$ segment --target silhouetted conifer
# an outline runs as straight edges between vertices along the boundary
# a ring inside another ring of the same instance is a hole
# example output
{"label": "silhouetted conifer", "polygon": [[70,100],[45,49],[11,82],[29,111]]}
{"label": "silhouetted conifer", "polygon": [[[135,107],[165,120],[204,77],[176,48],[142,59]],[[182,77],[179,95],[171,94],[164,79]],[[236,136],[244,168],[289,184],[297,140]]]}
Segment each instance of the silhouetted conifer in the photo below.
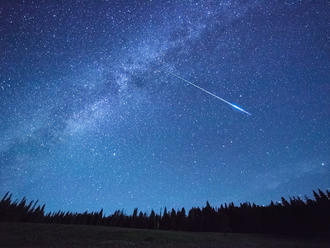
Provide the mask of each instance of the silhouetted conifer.
{"label": "silhouetted conifer", "polygon": [[185,208],[178,210],[172,209],[169,214],[166,207],[162,214],[156,215],[153,209],[149,216],[141,211],[138,214],[138,209],[135,208],[131,216],[125,215],[123,211],[116,210],[112,215],[104,216],[102,208],[99,212],[90,212],[76,213],[59,211],[51,213],[45,213],[45,205],[39,205],[37,201],[31,201],[27,204],[27,200],[24,196],[20,201],[16,200],[12,201],[12,196],[8,191],[0,201],[0,221],[40,222],[49,223],[72,224],[97,225],[103,225],[157,229],[174,230],[199,231],[240,232],[276,233],[297,234],[308,234],[320,232],[325,232],[330,230],[330,202],[329,191],[324,192],[319,189],[313,192],[315,200],[305,197],[305,202],[299,197],[291,197],[288,202],[284,197],[281,198],[282,204],[272,202],[267,206],[259,206],[253,203],[241,203],[238,207],[231,203],[223,205],[216,209],[211,206],[208,201],[202,209],[194,207],[189,210],[187,216]]}
{"label": "silhouetted conifer", "polygon": [[289,207],[290,205],[290,203],[283,197],[281,197],[281,201],[283,206],[285,207]]}

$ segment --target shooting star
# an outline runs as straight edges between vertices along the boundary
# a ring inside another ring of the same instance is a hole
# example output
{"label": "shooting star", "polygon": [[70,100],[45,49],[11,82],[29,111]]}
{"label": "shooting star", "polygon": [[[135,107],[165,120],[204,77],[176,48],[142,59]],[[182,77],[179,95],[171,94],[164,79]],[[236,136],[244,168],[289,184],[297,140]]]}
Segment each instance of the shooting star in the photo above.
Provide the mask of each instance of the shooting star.
{"label": "shooting star", "polygon": [[236,109],[248,115],[251,115],[251,113],[232,103],[231,103],[224,99],[216,95],[201,87],[181,77],[175,74],[168,72],[167,73],[175,77],[184,81],[193,86],[210,95],[220,100],[229,105],[235,109]]}

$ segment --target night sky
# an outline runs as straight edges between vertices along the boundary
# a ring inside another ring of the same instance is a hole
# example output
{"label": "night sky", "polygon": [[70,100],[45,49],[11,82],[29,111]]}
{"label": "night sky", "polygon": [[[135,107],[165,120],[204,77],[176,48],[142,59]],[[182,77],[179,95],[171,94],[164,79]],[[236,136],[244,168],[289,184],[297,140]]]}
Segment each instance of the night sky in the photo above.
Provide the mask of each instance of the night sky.
{"label": "night sky", "polygon": [[[107,214],[121,208],[130,213],[136,207],[144,211],[186,207],[204,206],[207,199],[213,207],[231,201],[237,203],[247,201],[266,204],[281,197],[310,195],[317,188],[330,189],[330,6],[328,1],[83,1],[8,1],[0,1],[0,196],[9,191],[17,198],[25,197],[46,203],[46,210],[93,211],[103,208]],[[172,75],[177,75],[248,111],[250,116]]]}

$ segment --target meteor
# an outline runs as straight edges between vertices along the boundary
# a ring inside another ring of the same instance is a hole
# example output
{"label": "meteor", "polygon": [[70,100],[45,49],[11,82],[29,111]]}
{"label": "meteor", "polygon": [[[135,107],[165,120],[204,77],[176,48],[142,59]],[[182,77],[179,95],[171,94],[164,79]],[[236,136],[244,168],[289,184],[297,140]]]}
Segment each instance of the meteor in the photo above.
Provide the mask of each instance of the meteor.
{"label": "meteor", "polygon": [[216,95],[201,87],[183,78],[178,75],[168,72],[167,73],[175,77],[184,81],[193,86],[210,95],[220,100],[229,105],[235,109],[236,109],[248,115],[252,115],[249,112],[238,106],[232,103],[231,103],[224,99]]}

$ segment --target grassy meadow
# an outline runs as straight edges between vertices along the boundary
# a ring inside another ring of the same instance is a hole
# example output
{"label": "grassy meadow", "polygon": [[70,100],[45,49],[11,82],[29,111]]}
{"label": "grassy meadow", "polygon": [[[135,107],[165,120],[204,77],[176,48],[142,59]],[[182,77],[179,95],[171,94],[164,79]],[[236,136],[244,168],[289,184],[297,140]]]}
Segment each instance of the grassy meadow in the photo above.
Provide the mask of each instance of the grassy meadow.
{"label": "grassy meadow", "polygon": [[136,229],[132,229],[113,227],[53,224],[21,223],[0,223],[0,247],[12,247],[37,248],[41,247],[66,248],[73,248],[96,247],[101,248],[112,247],[125,248],[132,247],[139,248],[145,247],[190,248],[200,247],[205,248],[257,248],[274,247],[289,248],[330,247],[330,240],[323,237],[314,238],[308,237],[290,237],[274,235],[250,234],[240,234],[230,233],[226,234],[220,233],[198,233]]}

